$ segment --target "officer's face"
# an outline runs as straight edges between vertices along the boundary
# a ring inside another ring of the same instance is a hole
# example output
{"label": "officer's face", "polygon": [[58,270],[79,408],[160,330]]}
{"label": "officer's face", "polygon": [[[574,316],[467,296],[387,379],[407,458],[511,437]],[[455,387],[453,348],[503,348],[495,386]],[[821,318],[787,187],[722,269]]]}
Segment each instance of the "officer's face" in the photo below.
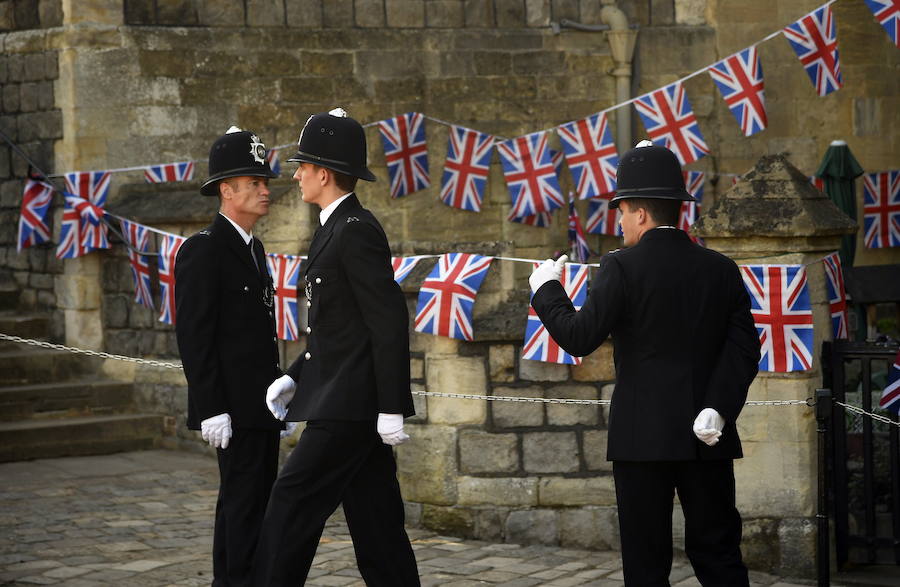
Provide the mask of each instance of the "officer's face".
{"label": "officer's face", "polygon": [[302,162],[293,176],[298,183],[301,197],[303,201],[312,204],[319,204],[322,194],[323,189],[322,176],[324,172],[323,168],[313,165],[313,164]]}
{"label": "officer's face", "polygon": [[230,189],[225,190],[223,194],[229,201],[229,208],[235,215],[258,218],[269,213],[269,199],[268,178],[260,177],[237,177],[227,182]]}
{"label": "officer's face", "polygon": [[620,221],[620,227],[622,228],[624,244],[627,247],[632,246],[639,241],[642,233],[641,228],[643,217],[646,213],[643,208],[633,207],[626,199],[618,203],[622,213]]}

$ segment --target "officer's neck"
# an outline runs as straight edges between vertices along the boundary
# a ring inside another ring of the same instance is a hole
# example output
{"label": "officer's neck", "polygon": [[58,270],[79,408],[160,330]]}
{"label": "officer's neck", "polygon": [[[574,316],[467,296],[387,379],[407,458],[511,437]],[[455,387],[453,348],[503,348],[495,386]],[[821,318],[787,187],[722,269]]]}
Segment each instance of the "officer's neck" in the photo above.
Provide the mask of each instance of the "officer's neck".
{"label": "officer's neck", "polygon": [[245,242],[247,239],[245,235],[252,237],[252,229],[259,217],[258,215],[238,214],[231,210],[226,210],[225,208],[221,208],[219,212],[234,225],[241,228],[243,231],[242,237],[245,237]]}

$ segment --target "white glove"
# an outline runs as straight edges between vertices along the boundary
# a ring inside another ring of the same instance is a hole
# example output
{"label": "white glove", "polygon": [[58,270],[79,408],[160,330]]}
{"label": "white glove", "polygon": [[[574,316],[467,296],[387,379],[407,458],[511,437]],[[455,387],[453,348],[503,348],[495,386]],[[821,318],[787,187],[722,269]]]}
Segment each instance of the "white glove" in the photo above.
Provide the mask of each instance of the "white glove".
{"label": "white glove", "polygon": [[231,419],[229,413],[223,413],[206,419],[201,422],[201,434],[202,438],[215,448],[226,449],[232,436]]}
{"label": "white glove", "polygon": [[564,254],[555,261],[551,259],[546,260],[534,270],[529,278],[529,282],[532,292],[536,293],[541,286],[547,282],[553,280],[560,281],[565,264],[568,260],[568,256]]}
{"label": "white glove", "polygon": [[391,414],[379,413],[376,426],[378,434],[380,435],[384,444],[394,446],[408,441],[410,437],[403,432],[404,418],[402,414]]}
{"label": "white glove", "polygon": [[296,431],[298,424],[297,422],[286,422],[286,428],[280,432],[280,438],[283,439],[292,435]]}
{"label": "white glove", "polygon": [[709,446],[715,445],[721,436],[725,422],[723,417],[713,408],[703,408],[695,419],[693,426],[693,431],[697,438]]}
{"label": "white glove", "polygon": [[286,417],[287,407],[290,403],[295,393],[296,384],[290,375],[284,375],[271,383],[267,389],[266,398],[266,403],[270,411],[276,419],[282,420]]}

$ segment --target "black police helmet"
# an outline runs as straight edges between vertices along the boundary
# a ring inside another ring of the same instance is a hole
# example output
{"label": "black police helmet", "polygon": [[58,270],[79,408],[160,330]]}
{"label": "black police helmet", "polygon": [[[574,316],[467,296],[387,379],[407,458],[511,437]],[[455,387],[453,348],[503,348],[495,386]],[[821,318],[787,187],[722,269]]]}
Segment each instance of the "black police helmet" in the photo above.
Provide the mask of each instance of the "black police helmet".
{"label": "black police helmet", "polygon": [[632,198],[666,199],[696,202],[695,198],[686,190],[681,166],[675,154],[667,148],[654,145],[648,141],[643,141],[620,158],[617,169],[617,185],[616,194],[609,203],[609,208],[617,208],[621,200]]}
{"label": "black police helmet", "polygon": [[276,178],[278,174],[272,171],[267,160],[267,149],[256,134],[232,126],[226,133],[215,141],[210,149],[209,160],[209,178],[201,185],[200,192],[205,196],[218,196],[218,182],[224,179],[243,176]]}
{"label": "black police helmet", "polygon": [[367,181],[375,181],[376,177],[367,167],[367,149],[364,129],[355,119],[348,117],[344,109],[336,108],[330,112],[315,114],[308,119],[301,132],[298,144],[298,152],[286,161],[310,163]]}

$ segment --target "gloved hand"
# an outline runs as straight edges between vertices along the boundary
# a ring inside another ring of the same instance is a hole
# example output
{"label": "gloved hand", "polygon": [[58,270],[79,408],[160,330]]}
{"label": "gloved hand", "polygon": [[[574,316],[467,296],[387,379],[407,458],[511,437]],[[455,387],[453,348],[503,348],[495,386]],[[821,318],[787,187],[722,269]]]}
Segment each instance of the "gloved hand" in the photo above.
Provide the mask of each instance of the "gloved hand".
{"label": "gloved hand", "polygon": [[693,426],[693,431],[697,438],[709,446],[715,445],[721,436],[725,422],[723,417],[713,408],[705,408],[696,416]]}
{"label": "gloved hand", "polygon": [[376,426],[378,434],[382,437],[382,443],[392,446],[398,445],[408,441],[410,437],[403,432],[404,419],[402,414],[391,414],[379,413]]}
{"label": "gloved hand", "polygon": [[229,413],[224,413],[206,419],[201,422],[201,434],[202,438],[215,448],[227,449],[232,434],[231,419]]}
{"label": "gloved hand", "polygon": [[549,281],[553,280],[560,281],[565,264],[568,260],[568,256],[564,254],[555,261],[551,259],[546,260],[534,270],[529,279],[529,283],[533,294],[544,284]]}
{"label": "gloved hand", "polygon": [[291,376],[286,374],[272,382],[267,389],[266,398],[266,403],[270,411],[276,419],[282,420],[286,417],[287,407],[290,403],[295,393],[296,384]]}
{"label": "gloved hand", "polygon": [[298,424],[297,422],[286,422],[286,428],[280,432],[280,438],[283,439],[292,435],[296,431]]}

